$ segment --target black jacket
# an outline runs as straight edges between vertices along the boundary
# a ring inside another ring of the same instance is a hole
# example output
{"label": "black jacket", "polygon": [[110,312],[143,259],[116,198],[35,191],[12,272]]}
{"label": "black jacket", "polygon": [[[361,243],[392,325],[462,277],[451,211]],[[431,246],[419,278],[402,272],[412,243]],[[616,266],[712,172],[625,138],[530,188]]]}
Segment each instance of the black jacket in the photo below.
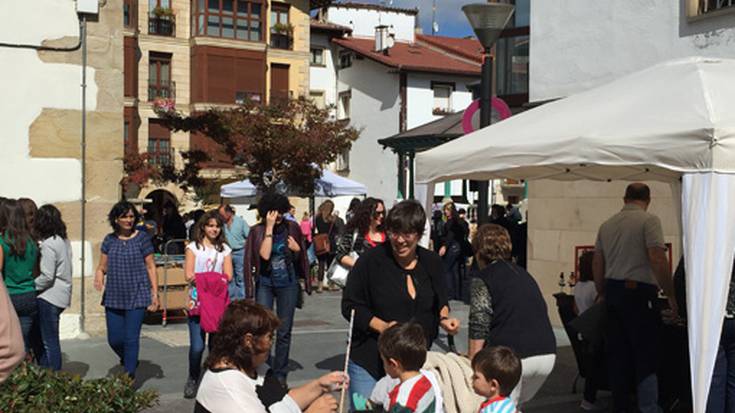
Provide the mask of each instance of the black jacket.
{"label": "black jacket", "polygon": [[[393,321],[402,322],[413,321],[419,323],[424,329],[429,347],[437,335],[439,324],[439,310],[448,304],[441,258],[435,253],[420,247],[417,248],[418,263],[415,269],[410,271],[402,269],[394,259],[390,243],[386,242],[367,251],[360,257],[350,274],[342,298],[342,314],[349,321],[352,308],[356,311],[354,324],[351,359],[370,373],[374,378],[378,379],[385,375],[377,345],[378,333],[369,328],[370,319],[377,317],[387,322]],[[407,291],[406,278],[410,274],[413,278],[417,294],[415,300],[411,299]]]}

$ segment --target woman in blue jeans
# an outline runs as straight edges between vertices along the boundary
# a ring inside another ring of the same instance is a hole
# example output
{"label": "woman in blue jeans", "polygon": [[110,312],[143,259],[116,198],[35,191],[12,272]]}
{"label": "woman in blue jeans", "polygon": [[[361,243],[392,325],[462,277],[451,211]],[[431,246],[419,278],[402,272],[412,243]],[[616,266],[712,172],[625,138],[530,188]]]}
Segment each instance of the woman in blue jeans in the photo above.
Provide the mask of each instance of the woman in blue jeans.
{"label": "woman in blue jeans", "polygon": [[444,273],[440,257],[435,253],[417,245],[424,231],[426,216],[422,206],[414,201],[403,201],[393,207],[386,218],[385,223],[389,242],[378,245],[364,252],[357,261],[349,276],[343,294],[341,306],[343,316],[348,320],[354,310],[354,327],[348,371],[350,379],[350,401],[357,395],[365,399],[369,398],[377,381],[385,375],[383,364],[378,349],[377,341],[380,334],[395,323],[414,321],[422,326],[429,348],[437,336],[439,327],[454,336],[459,330],[459,320],[450,317]]}
{"label": "woman in blue jeans", "polygon": [[26,353],[33,354],[35,360],[40,360],[43,356],[43,348],[38,331],[38,308],[34,280],[35,270],[38,254],[38,248],[32,237],[25,211],[17,200],[4,199],[0,204],[0,268],[2,268],[2,276],[12,303],[19,319],[25,345]]}
{"label": "woman in blue jeans", "polygon": [[[195,283],[196,273],[217,272],[225,275],[228,281],[232,281],[233,273],[232,249],[226,244],[224,232],[224,222],[217,210],[206,213],[195,225],[195,229],[192,233],[194,240],[187,245],[185,255],[185,277],[188,282]],[[190,342],[189,357],[189,375],[185,387],[184,398],[194,398],[201,374],[201,365],[207,334],[201,327],[201,319],[197,309],[194,304],[189,310],[188,322]],[[209,339],[210,347],[212,340],[211,333]]]}
{"label": "woman in blue jeans", "polygon": [[277,379],[285,386],[287,377],[292,326],[299,293],[298,278],[304,278],[307,292],[310,292],[307,257],[300,228],[296,222],[284,219],[284,214],[289,211],[290,204],[285,195],[270,193],[263,196],[258,205],[258,211],[262,221],[251,229],[245,249],[245,265],[246,285],[250,299],[253,291],[258,303],[271,310],[275,302],[276,312],[281,322],[277,330],[275,353],[269,362]]}
{"label": "woman in blue jeans", "polygon": [[36,212],[34,222],[35,232],[40,241],[40,275],[34,280],[38,296],[39,321],[41,337],[44,349],[44,354],[40,361],[41,366],[57,371],[61,369],[62,359],[59,338],[59,321],[61,313],[71,305],[72,285],[72,260],[71,247],[67,234],[66,226],[62,219],[60,211],[54,205],[44,205]]}
{"label": "woman in blue jeans", "polygon": [[114,231],[106,236],[102,244],[99,264],[95,275],[94,286],[99,291],[104,290],[102,304],[105,308],[108,343],[119,358],[127,374],[134,379],[138,362],[140,333],[146,308],[150,311],[156,311],[158,307],[157,280],[155,261],[153,256],[154,250],[151,240],[147,233],[136,230],[135,225],[139,217],[138,212],[132,204],[126,201],[121,201],[114,205],[108,215],[108,220]]}

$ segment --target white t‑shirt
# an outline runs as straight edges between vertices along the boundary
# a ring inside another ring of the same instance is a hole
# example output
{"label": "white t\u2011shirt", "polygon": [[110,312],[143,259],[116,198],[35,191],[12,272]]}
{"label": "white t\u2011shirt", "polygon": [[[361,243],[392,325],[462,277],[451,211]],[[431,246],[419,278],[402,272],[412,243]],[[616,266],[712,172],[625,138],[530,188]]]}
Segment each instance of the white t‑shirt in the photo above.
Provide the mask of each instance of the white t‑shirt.
{"label": "white t\u2011shirt", "polygon": [[221,273],[223,272],[223,266],[225,257],[230,255],[232,250],[229,246],[225,244],[222,251],[218,251],[213,247],[204,247],[204,245],[197,246],[196,242],[190,242],[186,247],[193,252],[195,256],[195,273],[209,272],[211,271]]}
{"label": "white t\u2011shirt", "polygon": [[597,296],[595,285],[593,281],[580,281],[574,286],[573,293],[578,312],[580,315],[583,313],[593,305]]}
{"label": "white t\u2011shirt", "polygon": [[246,412],[251,413],[301,413],[300,408],[288,394],[280,401],[273,404],[266,409],[258,397],[255,386],[262,386],[269,367],[264,364],[257,368],[257,378],[253,379],[239,370],[231,369],[214,372],[208,369],[202,378],[197,394],[196,401],[209,412],[216,413]]}

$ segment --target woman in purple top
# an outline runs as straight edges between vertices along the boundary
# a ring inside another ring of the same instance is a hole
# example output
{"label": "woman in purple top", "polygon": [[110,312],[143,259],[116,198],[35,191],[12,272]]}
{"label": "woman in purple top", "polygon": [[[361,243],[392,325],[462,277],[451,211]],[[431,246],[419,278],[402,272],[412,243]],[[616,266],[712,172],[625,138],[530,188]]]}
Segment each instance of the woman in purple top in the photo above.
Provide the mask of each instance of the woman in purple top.
{"label": "woman in purple top", "polygon": [[114,232],[106,236],[102,244],[99,264],[95,275],[94,286],[99,291],[104,290],[102,304],[105,308],[108,342],[118,356],[128,375],[134,377],[138,362],[140,332],[146,308],[150,311],[156,311],[158,307],[156,268],[153,255],[154,249],[149,234],[134,229],[139,217],[136,208],[127,201],[121,201],[114,205],[108,216],[109,221]]}

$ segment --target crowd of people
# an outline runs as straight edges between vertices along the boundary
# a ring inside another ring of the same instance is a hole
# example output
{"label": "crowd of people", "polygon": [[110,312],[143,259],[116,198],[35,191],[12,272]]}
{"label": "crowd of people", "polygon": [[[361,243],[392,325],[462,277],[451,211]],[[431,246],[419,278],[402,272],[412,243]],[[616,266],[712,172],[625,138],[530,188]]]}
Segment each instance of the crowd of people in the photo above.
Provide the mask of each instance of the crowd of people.
{"label": "crowd of people", "polygon": [[[161,241],[159,227],[134,205],[124,200],[114,205],[106,216],[112,230],[102,241],[93,286],[102,293],[108,343],[127,375],[134,379],[138,365],[141,329],[146,312],[159,310],[158,281],[154,256],[167,242],[183,236],[184,276],[190,284],[187,323],[190,338],[188,376],[184,385],[184,397],[196,399],[196,412],[250,411],[291,412],[334,412],[337,403],[329,393],[348,386],[349,403],[357,410],[355,401],[364,400],[387,411],[441,411],[441,391],[434,376],[421,370],[428,350],[442,329],[451,338],[461,329],[460,322],[451,312],[450,301],[461,299],[471,304],[469,357],[473,359],[473,388],[488,399],[483,411],[492,412],[495,405],[516,406],[530,399],[553,367],[555,346],[543,299],[534,279],[511,258],[510,235],[504,227],[492,224],[481,226],[470,240],[470,224],[452,202],[443,205],[440,229],[432,228],[434,245],[420,246],[429,221],[421,204],[405,200],[388,209],[380,198],[354,199],[343,222],[330,199],[320,205],[315,217],[305,214],[300,222],[295,218],[296,211],[283,194],[267,193],[257,202],[258,223],[251,227],[227,204],[209,211],[194,211],[181,216],[175,209],[164,212],[164,226],[179,228]],[[50,204],[37,208],[31,200],[0,199],[0,260],[8,302],[0,302],[0,312],[19,322],[0,325],[3,339],[17,330],[23,350],[0,355],[0,380],[24,355],[49,369],[60,370],[59,316],[71,303],[72,256],[66,228],[58,209]],[[337,264],[350,271],[342,292],[342,314],[355,322],[347,372],[333,372],[303,386],[288,390],[287,375],[294,315],[305,293],[340,288],[329,281]],[[462,285],[469,257],[474,256],[473,282]],[[533,325],[533,333],[512,326],[518,324]]]}

